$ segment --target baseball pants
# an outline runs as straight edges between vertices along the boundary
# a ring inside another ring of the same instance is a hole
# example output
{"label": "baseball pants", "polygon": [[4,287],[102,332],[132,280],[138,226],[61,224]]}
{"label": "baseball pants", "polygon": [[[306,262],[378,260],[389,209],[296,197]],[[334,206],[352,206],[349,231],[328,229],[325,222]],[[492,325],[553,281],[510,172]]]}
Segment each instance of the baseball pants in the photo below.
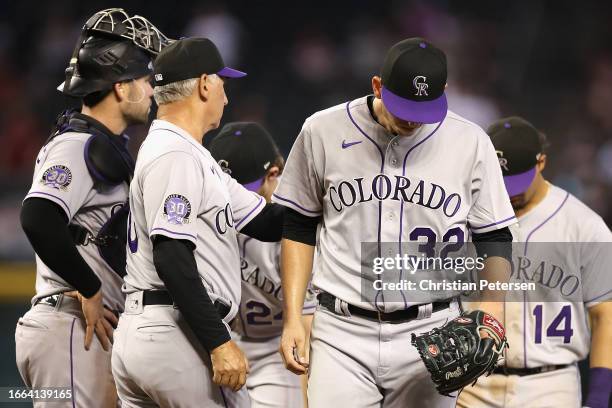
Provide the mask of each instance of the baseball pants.
{"label": "baseball pants", "polygon": [[[420,314],[424,318],[404,323],[393,323],[381,322],[357,316],[339,315],[331,312],[319,305],[314,316],[311,338],[310,371],[308,387],[308,396],[309,408],[349,407],[354,408],[409,408],[413,407],[450,408],[455,406],[456,398],[443,396],[438,393],[415,347],[411,346],[411,334],[425,332],[442,325],[448,320],[459,316],[460,312],[457,302],[453,300],[451,307],[431,314],[430,310],[423,306]],[[347,310],[344,306],[337,310]]]}
{"label": "baseball pants", "polygon": [[562,369],[536,374],[524,376],[494,374],[488,377],[480,377],[475,385],[464,388],[458,400],[457,407],[466,408],[525,408],[529,407],[548,408],[581,408],[581,385],[579,372],[575,364]]}
{"label": "baseball pants", "polygon": [[246,384],[251,400],[252,408],[300,408],[304,407],[300,378],[286,369],[279,352],[280,336],[264,340],[254,339],[242,339],[237,342],[248,358],[250,366],[250,373],[247,378]]}
{"label": "baseball pants", "polygon": [[111,370],[111,353],[104,350],[96,337],[88,351],[84,349],[85,322],[80,303],[77,299],[59,294],[56,306],[38,304],[34,306],[18,321],[15,334],[17,367],[26,386],[35,389],[47,387],[59,387],[71,390],[72,399],[68,401],[34,402],[34,408],[48,407],[53,408],[105,408],[118,406],[117,396]]}
{"label": "baseball pants", "polygon": [[199,342],[181,315],[178,309],[170,305],[158,305],[142,306],[142,291],[127,295],[125,312],[121,316],[115,334],[112,356],[112,370],[122,404],[122,408],[145,407],[178,408],[207,407],[231,407],[226,400],[226,395],[231,390],[215,385],[212,380],[212,368],[209,355]]}

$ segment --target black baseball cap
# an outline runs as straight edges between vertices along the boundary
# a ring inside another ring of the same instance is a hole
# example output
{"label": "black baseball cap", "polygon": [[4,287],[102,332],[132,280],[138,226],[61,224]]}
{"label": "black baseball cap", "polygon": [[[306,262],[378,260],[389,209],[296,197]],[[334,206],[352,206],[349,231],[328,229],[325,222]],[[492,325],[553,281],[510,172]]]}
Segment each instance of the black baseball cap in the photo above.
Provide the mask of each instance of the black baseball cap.
{"label": "black baseball cap", "polygon": [[536,168],[540,155],[544,151],[543,140],[538,131],[532,124],[522,118],[514,116],[500,119],[489,126],[487,131],[496,150],[500,164],[507,192],[510,197],[524,193],[532,183],[536,174]]}
{"label": "black baseball cap", "polygon": [[447,80],[447,66],[445,53],[424,39],[419,37],[406,39],[397,43],[391,47],[387,54],[381,71],[383,104],[390,113],[403,120],[420,123],[434,123],[441,122],[446,116],[448,109],[447,99],[444,92]]}
{"label": "black baseball cap", "polygon": [[154,73],[155,85],[158,86],[193,78],[198,78],[203,74],[216,74],[223,77],[234,78],[246,77],[246,73],[226,66],[216,46],[210,39],[193,37],[181,39],[173,43],[162,50],[154,61]]}
{"label": "black baseball cap", "polygon": [[209,151],[222,168],[241,184],[251,191],[257,191],[262,184],[267,171],[280,155],[279,149],[269,133],[258,123],[250,122],[232,122],[224,126],[210,144]]}

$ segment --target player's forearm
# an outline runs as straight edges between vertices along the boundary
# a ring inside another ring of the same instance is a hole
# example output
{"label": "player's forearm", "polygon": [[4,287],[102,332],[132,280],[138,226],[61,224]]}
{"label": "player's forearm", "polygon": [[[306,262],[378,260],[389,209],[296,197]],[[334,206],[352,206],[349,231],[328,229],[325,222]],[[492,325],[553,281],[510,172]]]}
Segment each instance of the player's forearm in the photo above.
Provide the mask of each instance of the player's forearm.
{"label": "player's forearm", "polygon": [[610,344],[612,344],[612,302],[604,302],[589,309],[589,313],[591,320],[591,327],[592,335],[591,344],[590,365],[592,368],[597,367],[602,367],[612,369],[612,353],[610,349]]}
{"label": "player's forearm", "polygon": [[[478,278],[492,283],[499,282],[508,282],[511,273],[510,262],[512,258],[512,235],[508,227],[480,234],[473,234],[473,239],[478,256],[484,258],[484,268],[478,274]],[[479,303],[478,308],[487,312],[493,315],[498,319],[502,319],[503,315],[505,296],[505,291],[497,290],[491,290],[487,287],[480,294]]]}
{"label": "player's forearm", "polygon": [[283,301],[284,315],[287,320],[301,319],[304,302],[305,294],[312,270],[312,264],[314,253],[314,246],[284,238],[281,242],[281,274],[283,293]]}
{"label": "player's forearm", "polygon": [[58,205],[48,200],[40,198],[28,198],[23,205],[20,218],[22,227],[32,246],[38,256],[48,267],[85,297],[89,298],[96,294],[101,288],[101,281],[85,261],[78,251],[68,228],[66,216]]}
{"label": "player's forearm", "polygon": [[[496,282],[502,282],[500,283],[508,282],[511,271],[510,263],[506,259],[496,256],[487,258],[484,262],[484,267],[479,274],[479,278],[493,283]],[[482,302],[504,302],[505,298],[505,291],[501,290],[491,290],[487,288],[482,291],[479,300]]]}
{"label": "player's forearm", "polygon": [[[507,259],[498,256],[494,256],[486,259],[484,263],[484,267],[479,274],[479,278],[491,282],[508,282],[511,270],[510,265]],[[505,291],[501,290],[495,290],[485,289],[480,293],[478,309],[479,309],[491,314],[504,324],[503,318],[504,314],[505,298]]]}

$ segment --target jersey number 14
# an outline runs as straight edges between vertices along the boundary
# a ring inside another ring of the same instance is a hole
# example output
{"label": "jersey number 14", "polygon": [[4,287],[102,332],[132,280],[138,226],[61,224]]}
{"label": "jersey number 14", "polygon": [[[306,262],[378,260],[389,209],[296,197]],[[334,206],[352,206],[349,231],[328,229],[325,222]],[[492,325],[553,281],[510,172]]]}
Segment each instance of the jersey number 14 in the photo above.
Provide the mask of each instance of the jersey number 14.
{"label": "jersey number 14", "polygon": [[[571,306],[567,305],[562,307],[559,313],[548,326],[546,330],[546,337],[563,337],[563,343],[566,344],[570,343],[571,338],[573,334],[573,330],[571,327]],[[535,317],[535,344],[542,344],[543,313],[543,306],[540,304],[534,308],[533,313]]]}

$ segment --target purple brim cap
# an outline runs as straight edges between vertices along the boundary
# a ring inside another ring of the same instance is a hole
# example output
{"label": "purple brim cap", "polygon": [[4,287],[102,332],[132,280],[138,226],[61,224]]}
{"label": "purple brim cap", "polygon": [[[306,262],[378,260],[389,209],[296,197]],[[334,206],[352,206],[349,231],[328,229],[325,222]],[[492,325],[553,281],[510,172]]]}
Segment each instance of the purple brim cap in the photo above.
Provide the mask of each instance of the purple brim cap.
{"label": "purple brim cap", "polygon": [[444,93],[438,98],[430,101],[424,101],[418,102],[403,98],[391,92],[383,86],[382,89],[382,100],[385,107],[391,114],[403,120],[412,122],[429,124],[441,122],[446,116],[448,109],[447,99]]}
{"label": "purple brim cap", "polygon": [[233,68],[226,67],[217,72],[217,75],[224,77],[231,78],[239,78],[243,77],[247,75],[247,73],[233,69]]}
{"label": "purple brim cap", "polygon": [[505,176],[504,179],[505,186],[508,193],[509,197],[512,197],[524,193],[529,187],[534,179],[536,173],[536,169],[535,167],[525,172],[510,176]]}
{"label": "purple brim cap", "polygon": [[246,189],[253,192],[257,192],[263,183],[264,179],[263,177],[259,179],[250,183],[244,184],[243,185]]}

